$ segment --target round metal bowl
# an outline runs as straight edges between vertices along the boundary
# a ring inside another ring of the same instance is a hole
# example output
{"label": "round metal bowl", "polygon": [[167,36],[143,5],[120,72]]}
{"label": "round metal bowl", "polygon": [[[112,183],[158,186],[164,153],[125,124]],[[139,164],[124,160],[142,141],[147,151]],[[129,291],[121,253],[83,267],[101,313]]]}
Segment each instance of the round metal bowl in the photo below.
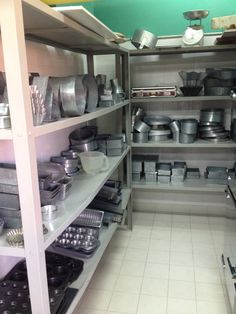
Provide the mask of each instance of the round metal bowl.
{"label": "round metal bowl", "polygon": [[196,20],[205,18],[209,15],[209,11],[207,10],[193,10],[189,11],[183,12],[183,15],[185,19],[190,20]]}

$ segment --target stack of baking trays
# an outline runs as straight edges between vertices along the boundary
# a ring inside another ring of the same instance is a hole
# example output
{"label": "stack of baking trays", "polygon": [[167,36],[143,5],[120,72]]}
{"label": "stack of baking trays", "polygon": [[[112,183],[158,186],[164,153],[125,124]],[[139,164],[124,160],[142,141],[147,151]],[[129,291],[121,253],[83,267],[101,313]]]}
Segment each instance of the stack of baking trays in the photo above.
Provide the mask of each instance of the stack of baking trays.
{"label": "stack of baking trays", "polygon": [[66,228],[62,234],[56,239],[52,245],[54,252],[63,254],[67,256],[74,257],[88,258],[92,256],[96,251],[100,244],[99,238],[99,234],[103,219],[104,212],[102,211],[91,209],[85,209],[70,226]]}
{"label": "stack of baking trays", "polygon": [[230,95],[231,90],[236,87],[236,69],[234,68],[207,68],[206,70],[207,76],[204,81],[204,94],[208,96],[223,96]]}
{"label": "stack of baking trays", "polygon": [[[50,313],[53,314],[65,313],[65,309],[68,308],[78,290],[76,289],[69,288],[69,285],[79,277],[83,270],[83,261],[48,252],[46,250],[46,260],[47,274],[50,308]],[[27,273],[26,261],[22,260],[16,264],[0,282],[0,313],[24,313],[28,314],[32,313],[31,307]]]}
{"label": "stack of baking trays", "polygon": [[144,178],[146,183],[156,183],[157,181],[157,165],[159,157],[158,155],[146,155],[144,159]]}
{"label": "stack of baking trays", "polygon": [[206,168],[205,175],[206,180],[208,183],[221,184],[227,184],[228,174],[228,168],[224,167],[211,166],[207,166]]}
{"label": "stack of baking trays", "polygon": [[182,183],[184,181],[186,173],[186,162],[184,162],[174,161],[174,165],[172,167],[171,182],[174,184]]}
{"label": "stack of baking trays", "polygon": [[224,109],[202,109],[200,112],[199,133],[199,138],[207,140],[213,142],[221,142],[228,141],[229,137],[229,131],[226,131],[224,125]]}
{"label": "stack of baking trays", "polygon": [[123,207],[122,209],[122,194],[121,183],[120,181],[112,180],[108,180],[101,189],[91,203],[90,202],[89,208],[93,208],[95,209],[104,211],[104,220],[106,223],[111,222],[116,222],[120,223],[122,220],[124,209]]}
{"label": "stack of baking trays", "polygon": [[158,183],[162,183],[167,184],[165,183],[170,183],[171,175],[171,163],[165,163],[161,162],[163,163],[158,163],[157,166],[158,179]]}

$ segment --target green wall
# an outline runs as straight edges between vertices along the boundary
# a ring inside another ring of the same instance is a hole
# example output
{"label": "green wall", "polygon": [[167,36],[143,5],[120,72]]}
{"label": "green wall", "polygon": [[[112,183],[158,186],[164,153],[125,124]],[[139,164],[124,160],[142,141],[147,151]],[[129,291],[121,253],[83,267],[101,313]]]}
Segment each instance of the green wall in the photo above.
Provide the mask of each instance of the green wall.
{"label": "green wall", "polygon": [[205,32],[212,32],[211,27],[211,18],[226,15],[236,14],[236,0],[145,0],[98,0],[94,2],[94,15],[114,31],[123,33],[130,38],[136,28],[143,28],[158,35],[177,35],[182,34],[189,22],[183,18],[182,14],[184,11],[200,9],[205,9],[211,11],[208,17],[202,21],[204,26]]}

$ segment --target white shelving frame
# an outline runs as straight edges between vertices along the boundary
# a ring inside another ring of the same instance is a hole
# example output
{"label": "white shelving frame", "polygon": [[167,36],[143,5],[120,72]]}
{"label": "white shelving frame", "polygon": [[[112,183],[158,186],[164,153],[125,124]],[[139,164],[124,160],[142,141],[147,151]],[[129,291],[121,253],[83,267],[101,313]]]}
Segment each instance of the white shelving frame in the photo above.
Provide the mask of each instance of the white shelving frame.
{"label": "white shelving frame", "polygon": [[[9,247],[3,234],[0,241],[0,255],[22,257],[26,258],[32,313],[50,314],[45,257],[45,250],[54,240],[86,207],[116,168],[120,165],[125,157],[127,161],[127,174],[130,174],[130,140],[128,136],[128,145],[122,156],[110,158],[110,167],[108,171],[100,174],[93,178],[82,174],[76,180],[70,197],[59,205],[59,211],[61,215],[53,224],[46,224],[50,232],[45,236],[43,235],[39,192],[37,166],[36,138],[101,117],[113,111],[125,108],[124,112],[128,115],[126,119],[126,129],[127,135],[131,132],[128,127],[130,119],[129,101],[125,101],[110,108],[103,108],[80,117],[64,119],[53,123],[35,127],[33,125],[29,90],[25,38],[77,52],[87,53],[88,62],[88,72],[93,73],[93,54],[117,54],[124,62],[123,70],[128,64],[128,52],[117,45],[106,40],[77,23],[59,13],[37,0],[9,0],[0,2],[0,22],[4,61],[11,117],[12,130],[0,130],[0,140],[12,140],[14,148],[23,228],[24,232],[24,248]],[[92,267],[95,271],[97,265],[96,261],[100,259],[116,228],[115,223],[108,233],[101,236],[104,241],[95,257],[95,263],[91,260]],[[70,308],[71,313],[86,287],[84,286]],[[123,71],[123,84],[126,91],[129,89],[128,82],[125,72]],[[131,188],[131,179],[127,178],[127,188]],[[91,280],[92,272],[85,281]],[[77,195],[72,192],[79,188]]]}

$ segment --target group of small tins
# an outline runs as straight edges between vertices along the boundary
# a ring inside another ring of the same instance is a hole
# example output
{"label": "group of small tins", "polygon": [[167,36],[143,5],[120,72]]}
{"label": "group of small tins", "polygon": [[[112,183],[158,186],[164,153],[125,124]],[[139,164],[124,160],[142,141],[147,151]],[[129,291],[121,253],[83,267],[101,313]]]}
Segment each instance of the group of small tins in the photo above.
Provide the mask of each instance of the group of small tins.
{"label": "group of small tins", "polygon": [[[78,278],[83,270],[83,261],[48,252],[46,250],[46,261],[50,308],[51,314],[59,313],[58,311],[66,301],[66,296],[70,290],[69,285]],[[9,313],[30,314],[32,313],[31,308],[27,272],[26,261],[22,260],[14,266],[0,282],[0,313]]]}
{"label": "group of small tins", "polygon": [[[224,123],[224,109],[204,109],[200,110],[200,115],[199,122],[196,118],[178,119],[171,119],[170,117],[159,115],[145,115],[144,111],[140,108],[133,110],[132,120],[133,136],[133,142],[139,143],[156,142],[160,142],[167,141],[171,139],[177,143],[189,144],[195,142],[198,138],[212,142],[222,142],[230,140],[230,131],[225,130]],[[231,128],[231,136],[233,140],[236,139],[234,135],[236,132],[236,120],[233,120]]]}
{"label": "group of small tins", "polygon": [[[181,184],[185,180],[192,180],[200,179],[201,176],[200,169],[196,167],[197,168],[187,167],[186,161],[174,161],[173,164],[170,162],[159,162],[159,155],[134,154],[132,157],[132,178],[134,182],[156,183],[165,184],[169,183],[176,184]],[[205,170],[204,175],[207,183],[222,184],[226,184],[228,179],[229,180],[235,179],[235,168],[229,169],[227,167],[217,166],[207,166]]]}

